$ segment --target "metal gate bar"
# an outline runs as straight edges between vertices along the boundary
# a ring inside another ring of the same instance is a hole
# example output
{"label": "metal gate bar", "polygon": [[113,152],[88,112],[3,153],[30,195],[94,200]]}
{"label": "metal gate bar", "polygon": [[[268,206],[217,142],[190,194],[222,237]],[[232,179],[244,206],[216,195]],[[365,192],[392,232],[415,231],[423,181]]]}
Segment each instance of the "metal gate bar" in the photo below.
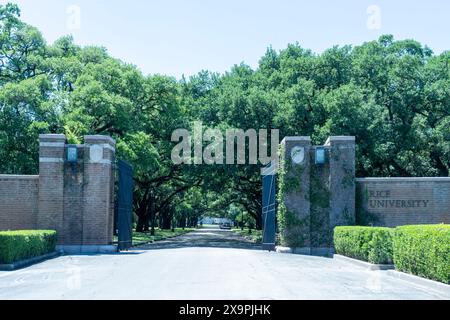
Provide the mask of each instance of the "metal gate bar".
{"label": "metal gate bar", "polygon": [[119,179],[118,198],[117,206],[118,205],[118,244],[119,250],[126,250],[132,247],[132,216],[133,194],[133,169],[129,164],[119,159],[118,166]]}
{"label": "metal gate bar", "polygon": [[263,175],[263,207],[262,211],[263,225],[263,250],[275,251],[276,243],[276,173],[268,167],[267,175]]}

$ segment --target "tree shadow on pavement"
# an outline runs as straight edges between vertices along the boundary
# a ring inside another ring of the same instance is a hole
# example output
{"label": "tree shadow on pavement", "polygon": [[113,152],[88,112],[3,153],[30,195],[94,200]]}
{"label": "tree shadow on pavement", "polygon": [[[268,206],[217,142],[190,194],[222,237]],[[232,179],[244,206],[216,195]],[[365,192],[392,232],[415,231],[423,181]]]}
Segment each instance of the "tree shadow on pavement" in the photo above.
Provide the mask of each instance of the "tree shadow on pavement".
{"label": "tree shadow on pavement", "polygon": [[184,235],[165,240],[136,247],[132,250],[155,250],[168,249],[191,248],[220,248],[254,250],[261,250],[262,248],[261,244],[255,243],[248,240],[236,233],[228,230],[222,230],[213,228],[209,229],[199,229]]}

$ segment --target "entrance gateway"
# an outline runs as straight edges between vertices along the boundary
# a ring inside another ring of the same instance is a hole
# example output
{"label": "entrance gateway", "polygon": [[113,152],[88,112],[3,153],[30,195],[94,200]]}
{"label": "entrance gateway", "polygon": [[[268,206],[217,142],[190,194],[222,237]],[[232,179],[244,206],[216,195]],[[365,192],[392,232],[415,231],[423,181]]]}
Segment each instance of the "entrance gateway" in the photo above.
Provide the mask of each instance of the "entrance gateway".
{"label": "entrance gateway", "polygon": [[[57,249],[66,253],[102,253],[117,252],[117,247],[113,240],[114,224],[118,229],[121,248],[126,249],[131,245],[131,219],[133,183],[131,167],[123,162],[116,163],[115,142],[111,137],[97,135],[84,137],[84,144],[80,145],[68,144],[65,135],[47,134],[39,136],[39,176],[0,175],[0,231],[9,230],[56,230],[58,235]],[[119,172],[119,189],[115,192],[117,167]],[[117,210],[119,219],[114,219],[115,207]],[[115,204],[115,195],[119,196]]]}
{"label": "entrance gateway", "polygon": [[[263,175],[263,217],[264,225],[263,248],[272,251],[275,247],[276,227],[278,223],[280,237],[279,241],[282,247],[278,247],[278,251],[286,251],[295,253],[321,255],[327,256],[332,254],[334,227],[341,225],[354,225],[356,221],[355,214],[355,137],[339,137],[329,137],[324,146],[312,146],[310,137],[286,137],[282,142],[280,148],[280,165],[276,177],[274,172],[267,171],[267,175]],[[279,204],[275,203],[275,186],[278,180],[278,193]]]}
{"label": "entrance gateway", "polygon": [[[312,146],[310,137],[286,137],[281,144],[281,159],[277,177],[269,171],[265,173],[263,198],[264,248],[272,250],[276,241],[281,245],[277,250],[309,254],[331,254],[334,227],[342,225],[356,225],[392,227],[415,224],[450,224],[450,177],[404,178],[355,178],[355,137],[330,137],[324,146]],[[32,176],[0,175],[0,230],[28,230],[39,229],[56,230],[58,234],[58,248],[68,253],[87,252],[112,252],[118,250],[113,241],[115,201],[115,173],[117,166],[115,158],[115,141],[108,136],[85,136],[83,145],[68,145],[64,135],[39,135],[39,175]],[[123,192],[121,199],[124,221],[120,228],[123,232],[119,236],[124,247],[130,245],[130,224],[132,182],[130,168],[122,171]],[[280,239],[275,241],[277,225]]]}
{"label": "entrance gateway", "polygon": [[[278,226],[279,241],[277,251],[328,256],[333,253],[333,231],[336,226],[367,226],[394,227],[406,225],[427,224],[450,224],[450,177],[427,177],[355,178],[355,137],[335,136],[329,138],[323,146],[312,146],[310,137],[288,137],[283,140],[280,147],[280,163],[276,178],[270,171],[263,178],[264,249],[272,250],[275,237],[274,224]],[[275,205],[275,183],[277,187],[277,202]]]}

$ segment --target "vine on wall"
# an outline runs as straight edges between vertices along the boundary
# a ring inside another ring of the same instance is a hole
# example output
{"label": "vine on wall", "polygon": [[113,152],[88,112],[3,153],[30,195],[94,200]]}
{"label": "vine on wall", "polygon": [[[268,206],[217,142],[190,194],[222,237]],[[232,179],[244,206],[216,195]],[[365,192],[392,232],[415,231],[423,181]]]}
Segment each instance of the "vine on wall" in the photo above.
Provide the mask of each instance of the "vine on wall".
{"label": "vine on wall", "polygon": [[288,156],[287,160],[285,154],[286,150],[284,145],[281,145],[279,150],[280,158],[280,166],[278,174],[278,191],[277,196],[278,206],[278,210],[277,214],[280,244],[283,246],[292,247],[303,247],[307,239],[304,230],[309,227],[309,216],[305,218],[299,218],[298,214],[292,211],[287,209],[285,202],[286,198],[289,194],[298,193],[302,191],[301,177],[305,169],[300,165],[294,165]]}

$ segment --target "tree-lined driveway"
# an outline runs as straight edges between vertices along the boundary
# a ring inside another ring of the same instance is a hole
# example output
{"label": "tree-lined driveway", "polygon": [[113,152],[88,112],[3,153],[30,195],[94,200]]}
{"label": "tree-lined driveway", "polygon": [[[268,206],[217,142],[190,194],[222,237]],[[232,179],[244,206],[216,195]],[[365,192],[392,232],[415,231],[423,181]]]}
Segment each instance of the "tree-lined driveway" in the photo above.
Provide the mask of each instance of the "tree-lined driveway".
{"label": "tree-lined driveway", "polygon": [[261,244],[256,244],[244,238],[238,234],[229,230],[221,230],[220,228],[212,226],[213,227],[205,227],[178,237],[146,245],[136,248],[138,250],[152,250],[163,249],[186,248],[231,248],[238,249],[261,250]]}
{"label": "tree-lined driveway", "polygon": [[221,231],[217,229],[204,229],[186,235],[159,243],[143,246],[127,253],[112,255],[95,255],[65,256],[14,272],[0,272],[0,299],[450,299],[450,297],[423,287],[388,276],[384,271],[370,271],[342,262],[327,258],[271,253],[260,250],[259,246],[248,241],[230,231]]}

